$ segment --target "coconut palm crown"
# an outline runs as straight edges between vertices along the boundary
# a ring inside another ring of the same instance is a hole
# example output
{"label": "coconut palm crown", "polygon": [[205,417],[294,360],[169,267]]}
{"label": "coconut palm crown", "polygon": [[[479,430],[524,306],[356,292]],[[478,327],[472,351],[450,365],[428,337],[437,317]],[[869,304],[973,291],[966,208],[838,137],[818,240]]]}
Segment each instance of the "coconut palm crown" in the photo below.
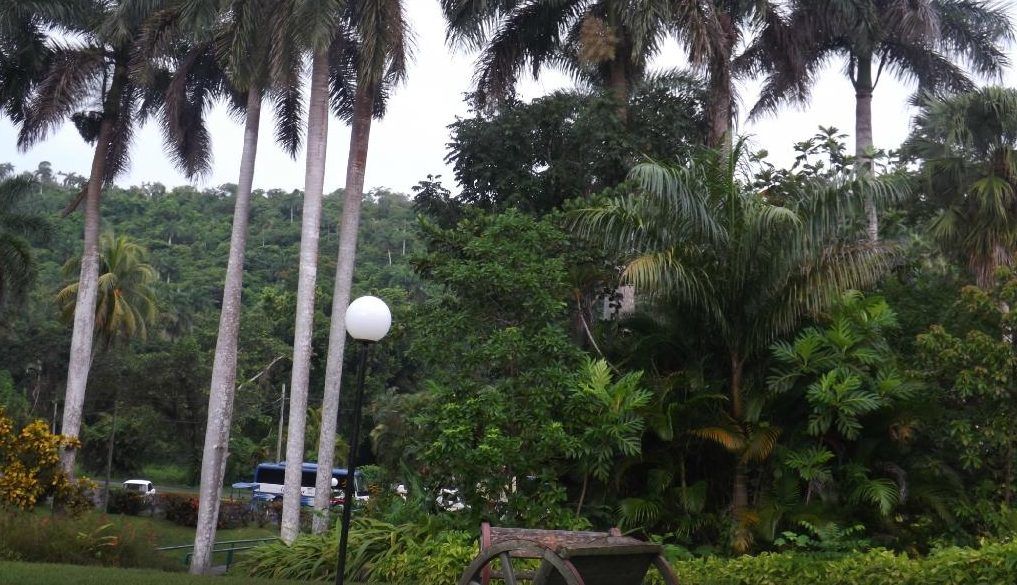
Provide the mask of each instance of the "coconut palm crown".
{"label": "coconut palm crown", "polygon": [[[147,262],[147,250],[127,236],[107,233],[101,237],[100,258],[99,292],[95,308],[96,332],[107,348],[117,340],[126,340],[134,338],[147,339],[148,325],[154,322],[157,314],[156,296],[153,285],[157,280],[155,268]],[[73,318],[78,288],[78,282],[73,282],[58,292],[56,299],[64,319],[68,321]],[[80,257],[69,260],[63,267],[65,277],[74,277],[80,270]]]}

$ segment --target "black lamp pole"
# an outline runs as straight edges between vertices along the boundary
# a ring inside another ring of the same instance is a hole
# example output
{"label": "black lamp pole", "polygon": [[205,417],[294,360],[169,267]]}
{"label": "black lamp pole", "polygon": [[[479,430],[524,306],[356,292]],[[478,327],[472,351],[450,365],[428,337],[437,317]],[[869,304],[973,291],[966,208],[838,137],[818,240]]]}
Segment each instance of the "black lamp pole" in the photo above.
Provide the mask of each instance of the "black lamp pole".
{"label": "black lamp pole", "polygon": [[346,484],[344,490],[343,512],[337,563],[336,585],[344,585],[345,579],[347,544],[352,508],[355,501],[356,481],[357,451],[359,440],[362,404],[363,400],[366,363],[370,341],[361,341],[361,346],[358,361],[357,384],[351,438],[347,466]]}

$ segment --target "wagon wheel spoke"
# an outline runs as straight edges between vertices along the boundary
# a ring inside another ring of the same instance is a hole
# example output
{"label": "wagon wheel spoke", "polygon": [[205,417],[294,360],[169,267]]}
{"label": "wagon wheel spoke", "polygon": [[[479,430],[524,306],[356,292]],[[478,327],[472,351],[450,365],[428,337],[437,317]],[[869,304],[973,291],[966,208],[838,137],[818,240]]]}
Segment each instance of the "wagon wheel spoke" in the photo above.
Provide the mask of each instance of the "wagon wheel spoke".
{"label": "wagon wheel spoke", "polygon": [[501,560],[503,578],[505,585],[517,585],[515,574],[511,562],[510,556],[508,552],[505,552],[498,555]]}

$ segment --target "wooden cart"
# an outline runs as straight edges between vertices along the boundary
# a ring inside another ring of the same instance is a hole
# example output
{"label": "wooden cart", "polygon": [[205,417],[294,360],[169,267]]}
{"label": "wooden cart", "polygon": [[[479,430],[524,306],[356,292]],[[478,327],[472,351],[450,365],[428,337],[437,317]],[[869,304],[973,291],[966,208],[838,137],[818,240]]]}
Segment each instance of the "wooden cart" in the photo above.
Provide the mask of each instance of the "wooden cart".
{"label": "wooden cart", "polygon": [[[516,585],[521,581],[531,581],[533,585],[642,585],[652,564],[661,575],[666,585],[678,585],[677,577],[661,554],[661,546],[621,535],[617,528],[607,532],[586,532],[504,528],[494,527],[485,522],[481,527],[480,553],[466,569],[459,581],[459,585],[489,585],[493,581],[499,581],[507,585]],[[521,559],[537,559],[528,562]]]}

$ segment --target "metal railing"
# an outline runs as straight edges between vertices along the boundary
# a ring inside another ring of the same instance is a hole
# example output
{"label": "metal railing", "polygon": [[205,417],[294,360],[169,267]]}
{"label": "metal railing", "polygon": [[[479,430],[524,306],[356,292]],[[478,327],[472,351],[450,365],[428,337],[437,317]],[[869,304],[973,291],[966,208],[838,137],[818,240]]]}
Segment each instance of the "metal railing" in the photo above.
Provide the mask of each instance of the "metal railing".
{"label": "metal railing", "polygon": [[[217,542],[213,544],[212,555],[214,559],[214,554],[226,554],[226,559],[225,567],[228,570],[234,561],[236,552],[252,549],[261,544],[278,540],[278,536],[269,538],[243,540],[225,541]],[[183,556],[182,563],[189,566],[193,553],[194,544],[182,545],[162,547],[158,547],[154,550],[161,552],[181,550],[190,550]]]}

